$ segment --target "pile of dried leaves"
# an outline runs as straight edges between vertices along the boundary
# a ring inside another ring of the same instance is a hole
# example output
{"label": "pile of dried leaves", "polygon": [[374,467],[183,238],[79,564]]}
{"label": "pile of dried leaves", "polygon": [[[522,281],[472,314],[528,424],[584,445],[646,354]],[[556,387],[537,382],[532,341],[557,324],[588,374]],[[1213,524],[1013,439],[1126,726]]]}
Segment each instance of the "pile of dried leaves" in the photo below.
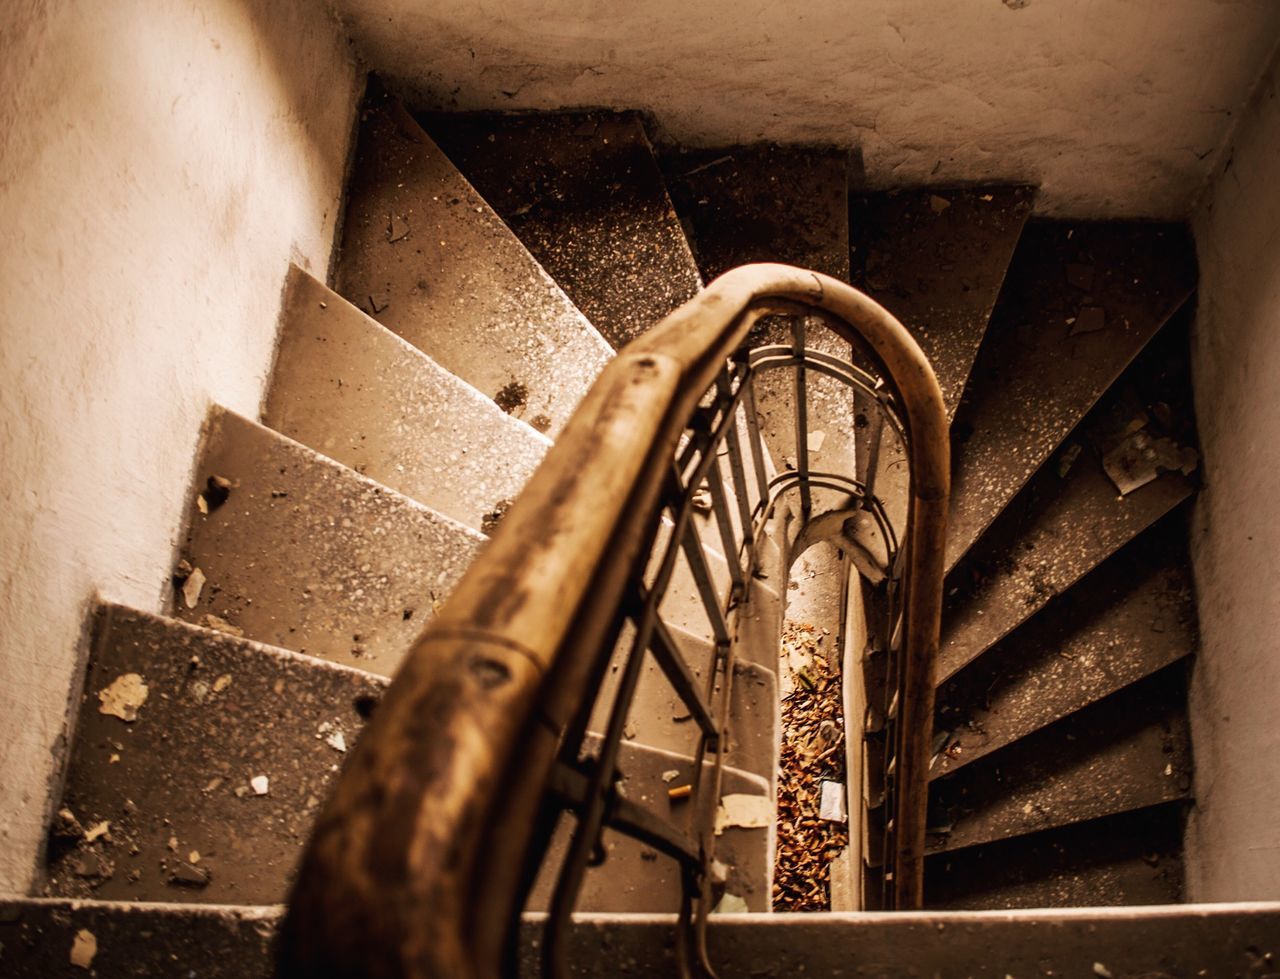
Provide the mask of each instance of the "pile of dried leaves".
{"label": "pile of dried leaves", "polygon": [[788,622],[783,644],[792,662],[803,661],[804,665],[795,673],[795,689],[782,700],[782,739],[778,786],[778,829],[773,905],[775,911],[829,911],[829,864],[848,844],[847,825],[819,819],[822,780],[844,781],[845,760],[840,677],[818,649],[818,635],[813,626]]}

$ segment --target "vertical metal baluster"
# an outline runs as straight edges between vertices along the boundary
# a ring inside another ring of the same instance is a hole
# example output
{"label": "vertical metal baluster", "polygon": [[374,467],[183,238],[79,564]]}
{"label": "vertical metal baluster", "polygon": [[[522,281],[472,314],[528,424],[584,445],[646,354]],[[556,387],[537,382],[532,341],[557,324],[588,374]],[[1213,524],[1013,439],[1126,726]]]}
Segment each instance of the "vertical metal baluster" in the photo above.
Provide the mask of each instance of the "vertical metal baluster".
{"label": "vertical metal baluster", "polygon": [[797,472],[798,472],[802,514],[806,519],[812,511],[812,496],[808,478],[809,468],[808,446],[807,389],[806,367],[803,361],[805,350],[805,323],[802,317],[794,317],[791,322],[791,329],[793,340],[793,353],[800,362],[795,365],[795,408]]}
{"label": "vertical metal baluster", "polygon": [[729,570],[732,584],[731,602],[735,604],[743,599],[745,591],[745,581],[742,567],[738,554],[739,548],[735,537],[728,506],[726,493],[717,458],[713,458],[706,477],[712,501],[713,513],[720,532],[720,536]]}
{"label": "vertical metal baluster", "polygon": [[871,415],[867,437],[868,451],[866,455],[865,468],[860,480],[863,484],[865,493],[868,497],[874,494],[878,471],[878,463],[883,441],[883,431],[885,422],[881,404],[877,401],[872,401],[868,409]]}
{"label": "vertical metal baluster", "polygon": [[700,597],[712,628],[717,645],[729,643],[730,638],[724,613],[718,597],[715,592],[714,582],[706,562],[706,558],[694,527],[691,523],[686,526],[681,542],[682,548],[690,567]]}
{"label": "vertical metal baluster", "polygon": [[765,465],[762,437],[760,432],[754,394],[755,373],[749,373],[744,376],[743,383],[745,387],[743,404],[746,417],[753,469],[755,473],[759,498],[758,505],[762,513],[768,504],[768,476]]}
{"label": "vertical metal baluster", "polygon": [[[732,412],[733,417],[725,436],[725,443],[728,453],[733,490],[736,498],[741,531],[746,545],[750,548],[754,539],[751,511],[742,456],[741,437],[742,426],[738,415],[739,407],[735,407]],[[735,370],[740,390],[746,396],[743,386],[746,382],[747,373],[745,366]],[[728,375],[722,375],[725,399],[732,398],[732,390]]]}

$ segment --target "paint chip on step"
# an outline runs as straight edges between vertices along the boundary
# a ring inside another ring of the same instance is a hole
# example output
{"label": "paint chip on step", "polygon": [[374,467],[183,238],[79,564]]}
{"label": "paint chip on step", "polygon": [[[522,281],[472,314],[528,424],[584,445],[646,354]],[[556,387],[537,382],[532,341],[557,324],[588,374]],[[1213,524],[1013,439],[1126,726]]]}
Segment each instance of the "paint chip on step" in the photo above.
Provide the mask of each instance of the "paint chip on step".
{"label": "paint chip on step", "polygon": [[120,676],[112,684],[100,691],[97,696],[100,701],[99,713],[115,717],[130,723],[137,719],[138,711],[146,701],[148,694],[148,687],[138,673],[128,673]]}
{"label": "paint chip on step", "polygon": [[269,778],[265,775],[261,775],[251,778],[250,785],[255,795],[264,796],[268,794],[269,790]]}
{"label": "paint chip on step", "polygon": [[184,602],[188,609],[194,609],[198,603],[204,585],[206,581],[206,576],[200,568],[195,567],[182,585],[182,591]]}
{"label": "paint chip on step", "polygon": [[774,821],[775,815],[772,800],[765,795],[739,794],[728,794],[722,798],[717,809],[715,825],[715,834],[720,835],[724,829],[733,827],[750,829],[767,827]]}
{"label": "paint chip on step", "polygon": [[71,965],[78,968],[87,970],[91,968],[92,962],[98,951],[97,941],[95,935],[87,929],[80,929],[75,935],[71,949],[69,959]]}

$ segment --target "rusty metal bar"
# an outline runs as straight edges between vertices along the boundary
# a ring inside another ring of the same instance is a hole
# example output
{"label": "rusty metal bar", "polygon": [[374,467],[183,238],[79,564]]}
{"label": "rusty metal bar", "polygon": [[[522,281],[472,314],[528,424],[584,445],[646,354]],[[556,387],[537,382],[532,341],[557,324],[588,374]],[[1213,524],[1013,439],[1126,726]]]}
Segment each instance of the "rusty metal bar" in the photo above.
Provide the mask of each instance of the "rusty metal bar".
{"label": "rusty metal bar", "polygon": [[762,315],[781,304],[829,314],[828,324],[849,343],[862,339],[884,366],[904,414],[912,474],[906,540],[904,659],[896,784],[894,902],[900,908],[918,907],[921,901],[925,812],[949,474],[946,412],[928,361],[902,325],[871,299],[829,276],[764,263],[732,270],[625,348],[602,372],[483,551],[406,657],[332,789],[304,855],[279,940],[281,976],[329,973],[489,979],[499,974],[520,898],[526,856],[563,733],[611,649],[620,607],[646,561],[676,446],[697,404]]}
{"label": "rusty metal bar", "polygon": [[744,393],[744,404],[752,463],[756,478],[760,510],[765,509],[768,495],[767,481],[768,477],[765,463],[762,436],[760,431],[754,395],[754,376],[749,376],[741,387]]}
{"label": "rusty metal bar", "polygon": [[812,494],[808,479],[809,465],[808,428],[807,381],[806,369],[802,362],[805,351],[805,325],[803,317],[794,317],[791,323],[793,342],[793,354],[796,359],[794,387],[795,407],[795,438],[796,466],[800,479],[801,515],[807,519],[812,509]]}
{"label": "rusty metal bar", "polygon": [[703,695],[698,691],[695,678],[664,621],[659,614],[654,620],[650,650],[673,689],[687,707],[693,720],[705,734],[718,740],[719,731]]}

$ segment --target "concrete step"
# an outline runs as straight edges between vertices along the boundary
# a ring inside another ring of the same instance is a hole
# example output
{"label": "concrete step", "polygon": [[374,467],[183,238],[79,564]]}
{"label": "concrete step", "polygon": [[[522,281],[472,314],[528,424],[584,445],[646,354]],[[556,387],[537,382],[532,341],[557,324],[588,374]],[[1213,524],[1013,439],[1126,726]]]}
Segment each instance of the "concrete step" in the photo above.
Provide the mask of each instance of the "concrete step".
{"label": "concrete step", "polygon": [[953,424],[953,478],[947,556],[947,568],[953,567],[1162,325],[1183,304],[1195,284],[1194,248],[1183,225],[1032,221],[1025,228]]}
{"label": "concrete step", "polygon": [[[1202,976],[1263,974],[1280,950],[1280,903],[1110,909],[992,913],[908,912],[833,914],[712,915],[707,927],[709,961],[719,976],[782,979],[799,976],[955,976],[1003,979],[1008,976]],[[674,943],[674,915],[583,916],[574,922],[567,938],[569,977],[679,975]],[[541,917],[530,915],[525,918],[519,975],[538,977]]]}
{"label": "concrete step", "polygon": [[[1268,958],[1280,955],[1280,903],[1255,903],[1162,907],[990,912],[714,915],[707,925],[709,959],[720,975],[779,979],[800,975],[841,975],[853,961],[879,975],[960,975],[998,979],[1008,975],[1100,976],[1097,966],[1114,976],[1263,974]],[[0,901],[0,963],[12,979],[85,976],[85,970],[70,965],[70,953],[82,931],[93,938],[92,973],[102,979],[189,979],[193,971],[203,979],[268,979],[273,974],[272,943],[284,910],[278,907],[215,907],[13,898]],[[673,975],[678,968],[674,952],[674,915],[581,915],[574,919],[568,934],[569,977]],[[538,977],[544,914],[526,914],[521,927],[519,975]]]}
{"label": "concrete step", "polygon": [[283,907],[239,905],[204,906],[169,903],[140,903],[97,900],[0,898],[0,971],[9,979],[39,979],[93,977],[100,979],[192,979],[269,979],[274,973],[274,937],[284,913]]}
{"label": "concrete step", "polygon": [[337,291],[428,355],[435,361],[540,430],[555,436],[611,355],[611,349],[496,214],[398,102],[383,95],[373,83],[365,105],[351,180],[337,278]]}
{"label": "concrete step", "polygon": [[[779,725],[778,679],[776,673],[752,662],[736,663],[730,696],[729,738],[725,759],[726,765],[763,777],[772,784],[777,768]],[[691,756],[697,749],[700,731],[684,701],[675,692],[652,654],[646,655],[626,729],[629,740],[636,744]],[[713,664],[714,644],[679,629],[670,630],[697,682],[697,690],[706,696],[706,677]],[[603,731],[608,722],[609,709],[625,664],[619,659],[610,666],[591,723],[592,731]],[[709,703],[714,711],[721,685],[718,681]]]}
{"label": "concrete step", "polygon": [[642,333],[695,294],[701,285],[697,269],[639,116],[633,113],[587,112],[526,115],[480,114],[427,115],[420,118],[432,137],[609,342],[616,348]]}
{"label": "concrete step", "polygon": [[[679,907],[682,877],[677,862],[614,830],[604,830],[602,841],[606,858],[602,864],[587,871],[576,907],[582,912],[637,913],[663,913]],[[694,762],[689,756],[631,743],[622,744],[617,768],[622,772],[621,789],[628,799],[687,829],[693,811],[689,801],[669,798],[669,789],[690,783]],[[745,900],[750,911],[768,911],[772,890],[772,869],[775,831],[773,826],[753,828],[727,827],[715,840],[715,858],[728,865],[726,891]],[[555,832],[527,904],[529,911],[541,911],[549,908],[557,871],[571,837],[574,818],[565,814]],[[764,778],[727,767],[722,774],[722,795],[744,794],[771,798],[769,786]],[[588,738],[588,750],[596,739]]]}
{"label": "concrete step", "polygon": [[302,270],[293,267],[288,278],[280,345],[263,416],[264,424],[476,530],[487,531],[494,518],[518,495],[551,444],[547,438],[505,412],[488,398],[355,308]]}
{"label": "concrete step", "polygon": [[[47,892],[55,896],[139,901],[267,904],[283,901],[314,819],[331,782],[385,688],[387,681],[372,674],[120,606],[106,605],[99,609],[61,804],[85,833],[68,832],[69,820],[57,819],[51,840]],[[136,936],[139,957],[148,954]]]}
{"label": "concrete step", "polygon": [[[753,262],[781,262],[819,271],[845,281],[849,279],[848,152],[832,147],[801,147],[758,144],[669,154],[663,161],[668,187],[687,228],[704,278],[709,282],[731,268]],[[836,380],[809,372],[806,382],[810,432],[821,432],[820,446],[810,451],[810,468],[852,473],[854,436],[853,398],[849,389]],[[796,459],[794,370],[780,369],[761,373],[756,380],[756,400],[762,435],[774,460]],[[807,341],[812,347],[848,361],[850,346],[821,324],[812,323]],[[790,318],[773,317],[757,327],[754,344],[792,344]]]}
{"label": "concrete step", "polygon": [[[190,521],[180,557],[203,575],[204,587],[194,594],[195,574],[176,590],[174,615],[189,622],[206,623],[211,614],[242,630],[247,637],[389,676],[485,541],[481,535],[293,441],[219,407],[211,412],[196,478]],[[206,486],[215,476],[232,487],[222,503]],[[203,498],[208,514],[198,510]]]}
{"label": "concrete step", "polygon": [[1191,755],[1186,713],[1184,672],[1174,667],[1115,694],[980,761],[932,783],[930,829],[929,852],[949,851],[1190,797]]}
{"label": "concrete step", "polygon": [[1163,533],[1159,527],[1130,544],[990,652],[940,687],[937,730],[948,733],[948,748],[937,759],[932,774],[936,778],[959,769],[1153,673],[1194,652],[1197,645],[1195,605],[1185,543],[1174,524]]}
{"label": "concrete step", "polygon": [[[1155,403],[1173,396],[1157,381],[1148,399],[1138,395],[1128,381],[1157,379],[1163,375],[1145,370],[1164,358],[1147,358],[1145,354],[1070,437],[1064,447],[1041,468],[948,577],[938,672],[939,682],[953,676],[1131,540],[1154,525],[1195,492],[1197,479],[1177,471],[1163,471],[1152,481],[1122,497],[1103,467],[1104,449],[1113,440],[1117,416],[1130,417],[1135,403]],[[1194,444],[1194,432],[1178,433],[1180,444]],[[1188,420],[1194,417],[1189,401],[1178,413]],[[1190,384],[1182,389],[1189,400]]]}
{"label": "concrete step", "polygon": [[1183,803],[1173,803],[928,857],[926,865],[926,907],[936,910],[1038,908],[1087,908],[1176,904],[1183,900],[1183,866],[1182,861]]}
{"label": "concrete step", "polygon": [[1002,286],[1013,251],[1031,211],[1034,187],[993,187],[903,190],[857,195],[849,204],[850,247],[853,284],[893,313],[917,339],[935,370],[949,415],[954,414]]}

